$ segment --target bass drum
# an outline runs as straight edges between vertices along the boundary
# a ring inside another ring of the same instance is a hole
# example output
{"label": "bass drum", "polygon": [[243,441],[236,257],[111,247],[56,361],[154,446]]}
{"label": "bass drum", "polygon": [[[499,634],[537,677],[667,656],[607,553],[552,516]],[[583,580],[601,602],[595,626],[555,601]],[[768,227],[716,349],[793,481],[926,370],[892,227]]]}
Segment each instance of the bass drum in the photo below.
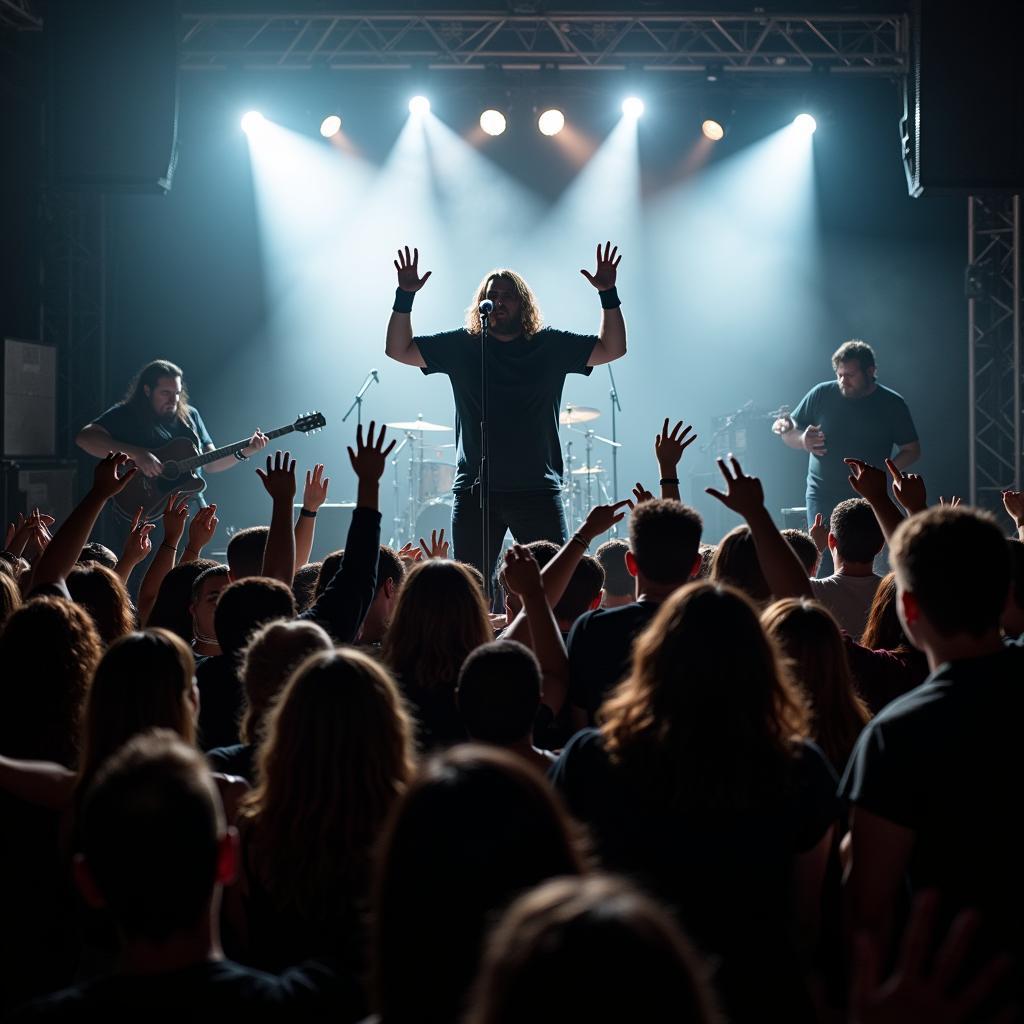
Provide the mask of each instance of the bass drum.
{"label": "bass drum", "polygon": [[431,537],[431,531],[435,530],[439,533],[441,529],[445,529],[445,539],[451,543],[451,521],[453,501],[451,494],[435,498],[421,505],[416,518],[416,534],[411,540],[416,545],[422,537],[429,544]]}

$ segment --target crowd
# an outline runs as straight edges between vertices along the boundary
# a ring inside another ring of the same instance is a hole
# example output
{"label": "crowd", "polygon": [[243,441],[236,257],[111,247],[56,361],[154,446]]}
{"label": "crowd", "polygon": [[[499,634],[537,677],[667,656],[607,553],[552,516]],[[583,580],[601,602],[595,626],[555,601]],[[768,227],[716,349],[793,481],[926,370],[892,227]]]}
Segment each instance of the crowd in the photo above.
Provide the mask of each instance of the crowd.
{"label": "crowd", "polygon": [[[492,611],[478,570],[450,558],[443,533],[396,551],[380,544],[379,481],[392,447],[373,423],[347,452],[359,487],[345,547],[309,565],[316,511],[328,495],[322,465],[307,473],[295,524],[296,462],[279,451],[258,471],[271,502],[269,524],[233,535],[224,565],[202,557],[218,526],[215,506],[196,511],[171,494],[157,551],[139,515],[120,554],[90,541],[100,513],[136,471],[119,452],[100,460],[89,492],[62,524],[37,511],[10,524],[0,565],[0,891],[0,1011],[11,1020],[167,1020],[237,1013],[244,1019],[504,1024],[575,1020],[954,1022],[1017,1019],[1023,985],[1024,875],[1017,864],[1018,726],[1024,715],[1024,546],[989,515],[956,502],[929,507],[922,478],[848,457],[850,497],[808,532],[777,530],[759,484],[732,458],[720,461],[724,489],[708,491],[743,520],[717,543],[708,543],[699,514],[678,500],[678,466],[692,437],[666,421],[654,449],[664,492],[593,508],[567,544],[512,544],[497,570],[504,611]],[[1005,510],[1024,531],[1024,492],[1005,492]],[[595,542],[628,517],[628,540]],[[886,543],[893,571],[880,578],[873,565]],[[133,602],[127,583],[136,567],[145,570]],[[835,572],[816,578],[825,551]]]}

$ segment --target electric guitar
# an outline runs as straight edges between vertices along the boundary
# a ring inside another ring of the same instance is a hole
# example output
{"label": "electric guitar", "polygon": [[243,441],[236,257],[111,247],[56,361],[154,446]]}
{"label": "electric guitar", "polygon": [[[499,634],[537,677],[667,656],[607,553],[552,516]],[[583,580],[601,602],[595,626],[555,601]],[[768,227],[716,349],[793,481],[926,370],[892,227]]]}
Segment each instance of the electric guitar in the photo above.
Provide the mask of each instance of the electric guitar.
{"label": "electric guitar", "polygon": [[[144,521],[154,521],[162,515],[169,493],[176,490],[185,498],[204,492],[207,482],[193,470],[240,451],[250,443],[251,438],[246,438],[223,447],[200,453],[188,438],[180,437],[152,452],[162,463],[161,475],[149,478],[139,471],[113,500],[113,506],[120,515],[129,520],[133,519],[140,506],[144,509]],[[312,412],[299,417],[291,424],[266,432],[266,436],[271,439],[296,431],[308,434],[316,432],[326,425],[325,417],[319,412]]]}

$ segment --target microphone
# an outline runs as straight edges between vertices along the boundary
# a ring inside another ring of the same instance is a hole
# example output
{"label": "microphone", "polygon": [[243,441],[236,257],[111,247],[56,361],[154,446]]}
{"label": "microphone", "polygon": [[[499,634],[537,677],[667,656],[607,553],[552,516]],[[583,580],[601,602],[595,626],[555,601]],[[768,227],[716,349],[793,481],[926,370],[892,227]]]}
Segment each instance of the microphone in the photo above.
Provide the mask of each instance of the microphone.
{"label": "microphone", "polygon": [[371,369],[370,374],[373,378],[376,383],[380,383],[379,373],[378,369]]}
{"label": "microphone", "polygon": [[479,304],[478,311],[481,316],[489,316],[492,312],[494,308],[494,302],[488,299],[484,299]]}

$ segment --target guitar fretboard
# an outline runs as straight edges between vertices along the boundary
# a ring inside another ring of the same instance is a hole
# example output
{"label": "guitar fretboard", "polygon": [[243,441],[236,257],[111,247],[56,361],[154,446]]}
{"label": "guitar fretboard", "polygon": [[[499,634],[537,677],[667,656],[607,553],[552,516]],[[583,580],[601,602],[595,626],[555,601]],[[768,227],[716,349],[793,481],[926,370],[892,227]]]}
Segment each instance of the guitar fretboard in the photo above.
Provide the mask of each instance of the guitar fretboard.
{"label": "guitar fretboard", "polygon": [[[180,469],[188,471],[210,463],[226,456],[233,455],[247,446],[252,438],[246,438],[228,445],[178,462]],[[269,440],[294,431],[296,428],[294,424],[289,424],[264,433]]]}

